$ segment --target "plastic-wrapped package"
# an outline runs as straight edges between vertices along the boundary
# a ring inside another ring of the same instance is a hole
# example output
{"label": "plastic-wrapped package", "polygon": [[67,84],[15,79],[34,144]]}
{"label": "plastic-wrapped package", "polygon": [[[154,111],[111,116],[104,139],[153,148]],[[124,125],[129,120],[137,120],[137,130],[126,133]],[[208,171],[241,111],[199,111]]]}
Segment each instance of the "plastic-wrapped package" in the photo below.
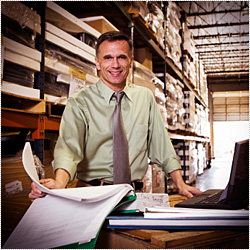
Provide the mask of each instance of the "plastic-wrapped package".
{"label": "plastic-wrapped package", "polygon": [[145,19],[148,23],[152,29],[156,34],[156,39],[163,49],[164,47],[164,43],[165,31],[163,27],[164,17],[160,4],[157,2],[155,2],[151,1],[149,5],[148,5],[150,13],[147,15]]}
{"label": "plastic-wrapped package", "polygon": [[197,149],[198,167],[197,173],[198,175],[202,174],[206,166],[206,154],[205,149],[202,143],[198,143],[197,145]]}
{"label": "plastic-wrapped package", "polygon": [[[69,97],[73,93],[79,91],[83,87],[94,84],[98,80],[95,65],[83,60],[75,55],[69,53],[64,51],[60,48],[46,42],[45,58],[49,60],[49,65],[47,65],[46,72],[44,91],[47,94],[55,96],[64,97]],[[57,67],[61,69],[58,72]]]}
{"label": "plastic-wrapped package", "polygon": [[148,169],[142,181],[143,181],[144,185],[143,190],[141,190],[145,193],[152,193],[152,167],[149,163],[148,168]]}
{"label": "plastic-wrapped package", "polygon": [[187,77],[188,78],[190,78],[190,63],[191,63],[190,59],[188,55],[184,54],[182,57],[182,70]]}
{"label": "plastic-wrapped package", "polygon": [[185,121],[186,130],[190,132],[195,132],[194,127],[195,129],[195,96],[193,92],[189,91],[184,91],[184,103],[185,113],[184,117]]}
{"label": "plastic-wrapped package", "polygon": [[171,130],[177,130],[179,126],[178,125],[178,120],[179,114],[178,116],[179,111],[178,98],[178,91],[181,91],[181,89],[178,89],[178,87],[177,80],[172,77],[171,75],[167,74],[166,75],[166,103],[168,127]]}
{"label": "plastic-wrapped package", "polygon": [[178,97],[176,89],[176,84],[173,82],[166,82],[166,93],[167,97],[173,101],[173,102],[177,103],[178,101]]}
{"label": "plastic-wrapped package", "polygon": [[32,70],[22,66],[8,61],[4,61],[3,74],[3,80],[7,82],[16,83],[16,84],[24,86],[33,88],[34,86],[34,73],[36,73]]}
{"label": "plastic-wrapped package", "polygon": [[156,86],[155,85],[153,82],[153,78],[155,77],[154,73],[138,62],[136,61],[134,61],[134,66],[133,64],[134,70],[134,84],[139,86],[143,86],[149,88],[153,93],[155,95]]}
{"label": "plastic-wrapped package", "polygon": [[[85,43],[93,48],[95,48],[96,47],[97,39],[93,36],[87,33],[77,33],[79,34],[75,35],[79,40]],[[74,35],[73,33],[72,35]]]}
{"label": "plastic-wrapped package", "polygon": [[1,32],[4,36],[22,44],[28,46],[32,48],[35,48],[35,41],[36,35],[33,31],[29,29],[25,29],[21,28],[19,24],[16,23],[11,21],[3,16],[1,22]]}
{"label": "plastic-wrapped package", "polygon": [[152,193],[165,193],[165,176],[162,170],[155,164],[151,164],[152,166]]}
{"label": "plastic-wrapped package", "polygon": [[70,86],[69,84],[65,84],[57,81],[57,76],[58,75],[45,72],[44,90],[44,93],[55,96],[60,96],[58,97],[64,96],[68,96],[69,92],[69,88]]}
{"label": "plastic-wrapped package", "polygon": [[173,2],[169,1],[168,4],[166,15],[165,19],[166,19],[165,23],[166,31],[166,52],[169,57],[174,61],[177,66],[181,69],[181,54],[182,56],[181,48],[181,44],[182,40],[179,31],[181,29],[180,14],[179,7]]}
{"label": "plastic-wrapped package", "polygon": [[84,61],[79,57],[77,57],[77,56],[64,51],[58,47],[48,43],[46,43],[45,56],[54,60],[54,62],[58,62],[57,61],[61,63],[84,72],[84,73],[89,74],[95,76],[97,75],[96,69],[94,64],[92,64],[86,61]]}
{"label": "plastic-wrapped package", "polygon": [[134,69],[134,73],[138,75],[142,78],[149,80],[147,81],[152,81],[152,80],[155,76],[153,72],[138,62],[136,61],[135,60],[133,65]]}
{"label": "plastic-wrapped package", "polygon": [[195,43],[193,37],[193,36],[190,30],[188,29],[187,22],[183,22],[182,26],[183,28],[183,47],[184,53],[190,57],[192,62],[194,62],[196,61],[195,50]]}
{"label": "plastic-wrapped package", "polygon": [[1,4],[1,14],[17,22],[20,26],[23,29],[27,27],[33,31],[34,35],[38,32],[39,33],[41,33],[41,25],[40,27],[41,20],[40,16],[33,10],[18,1],[2,1]]}
{"label": "plastic-wrapped package", "polygon": [[178,108],[177,104],[167,97],[166,100],[167,119],[168,127],[170,130],[174,130],[178,129],[177,120],[177,116]]}

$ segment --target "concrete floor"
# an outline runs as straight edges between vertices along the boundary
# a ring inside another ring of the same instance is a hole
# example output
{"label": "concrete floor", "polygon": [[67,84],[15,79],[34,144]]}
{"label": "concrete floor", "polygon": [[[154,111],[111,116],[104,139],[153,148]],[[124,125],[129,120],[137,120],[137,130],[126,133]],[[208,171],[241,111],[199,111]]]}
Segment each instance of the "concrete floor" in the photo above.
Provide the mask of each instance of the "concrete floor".
{"label": "concrete floor", "polygon": [[205,169],[203,173],[197,177],[196,183],[194,186],[200,189],[201,191],[205,191],[209,189],[224,189],[226,186],[228,182],[230,174],[231,169],[232,159],[216,159],[212,161],[210,169]]}

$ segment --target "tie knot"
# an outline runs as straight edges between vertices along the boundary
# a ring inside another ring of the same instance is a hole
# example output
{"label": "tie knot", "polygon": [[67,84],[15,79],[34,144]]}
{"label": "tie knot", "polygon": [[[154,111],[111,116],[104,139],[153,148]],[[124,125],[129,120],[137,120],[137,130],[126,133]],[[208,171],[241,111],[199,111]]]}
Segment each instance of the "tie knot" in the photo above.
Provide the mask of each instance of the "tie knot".
{"label": "tie knot", "polygon": [[124,92],[120,92],[118,93],[114,93],[113,95],[116,99],[118,104],[120,104],[121,100],[125,93]]}

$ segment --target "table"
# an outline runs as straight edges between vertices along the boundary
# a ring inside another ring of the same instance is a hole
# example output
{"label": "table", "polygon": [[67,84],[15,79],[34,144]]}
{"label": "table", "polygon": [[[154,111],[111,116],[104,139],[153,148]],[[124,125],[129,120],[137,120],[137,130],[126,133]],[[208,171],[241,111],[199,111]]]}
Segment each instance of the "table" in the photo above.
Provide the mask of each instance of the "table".
{"label": "table", "polygon": [[[97,241],[95,248],[100,249],[157,249],[168,248],[175,249],[173,248],[186,249],[194,248],[219,249],[236,249],[242,248],[249,249],[249,230],[201,230],[203,231],[195,230],[172,231],[160,230],[144,230],[140,229],[129,230],[107,229],[104,224]],[[177,195],[170,196],[170,205],[173,206],[185,198],[185,197]]]}

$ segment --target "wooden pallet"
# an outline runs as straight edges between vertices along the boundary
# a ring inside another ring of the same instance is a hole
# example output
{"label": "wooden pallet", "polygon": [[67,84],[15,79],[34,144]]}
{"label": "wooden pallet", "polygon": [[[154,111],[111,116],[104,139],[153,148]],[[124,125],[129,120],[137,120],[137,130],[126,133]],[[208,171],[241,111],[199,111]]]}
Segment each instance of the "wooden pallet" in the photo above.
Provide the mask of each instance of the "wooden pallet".
{"label": "wooden pallet", "polygon": [[41,99],[30,98],[13,94],[1,91],[1,109],[4,110],[20,112],[24,113],[39,114],[45,114],[46,109],[45,106],[45,100]]}
{"label": "wooden pallet", "polygon": [[95,248],[110,249],[182,249],[226,249],[235,249],[244,248],[248,249],[249,241],[249,237],[247,229],[243,231],[239,230],[212,230],[208,231],[204,230],[182,231],[150,230],[137,229],[133,230],[109,230],[103,229],[100,234]]}

